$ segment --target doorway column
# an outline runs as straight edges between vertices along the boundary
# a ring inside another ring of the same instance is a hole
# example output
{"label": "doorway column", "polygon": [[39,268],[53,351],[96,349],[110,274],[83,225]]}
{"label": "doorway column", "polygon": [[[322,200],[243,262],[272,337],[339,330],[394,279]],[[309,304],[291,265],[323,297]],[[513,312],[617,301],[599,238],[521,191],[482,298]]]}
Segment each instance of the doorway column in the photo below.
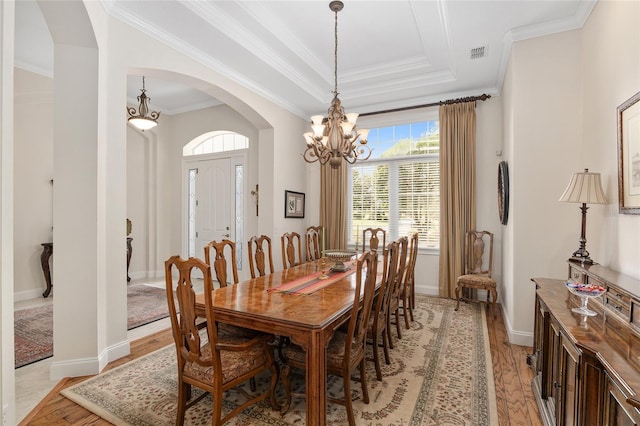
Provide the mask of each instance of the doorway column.
{"label": "doorway column", "polygon": [[0,377],[1,381],[0,394],[0,423],[5,424],[15,424],[15,388],[13,294],[14,290],[13,245],[13,120],[14,48],[15,6],[14,2],[0,2],[0,342],[1,346],[0,359]]}

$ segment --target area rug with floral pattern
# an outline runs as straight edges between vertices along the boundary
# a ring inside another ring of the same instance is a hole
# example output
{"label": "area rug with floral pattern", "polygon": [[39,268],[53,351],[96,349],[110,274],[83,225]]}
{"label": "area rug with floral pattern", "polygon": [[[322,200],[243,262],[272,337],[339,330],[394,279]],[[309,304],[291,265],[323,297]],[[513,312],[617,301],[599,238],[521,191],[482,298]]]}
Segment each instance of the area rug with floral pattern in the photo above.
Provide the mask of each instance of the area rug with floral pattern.
{"label": "area rug with floral pattern", "polygon": [[[367,365],[370,403],[365,405],[360,397],[360,384],[351,385],[356,421],[360,425],[489,425],[498,423],[492,366],[486,322],[482,306],[475,304],[462,304],[459,311],[454,311],[454,300],[417,295],[415,319],[409,330],[402,328],[402,339],[398,340],[394,332],[394,347],[391,351],[391,365],[383,364],[383,380],[377,382],[372,362]],[[66,389],[61,394],[116,425],[141,425],[158,426],[176,424],[177,372],[175,346],[171,345]],[[305,425],[305,399],[294,399],[290,410],[283,417],[264,403],[246,409],[227,424],[234,425]],[[208,396],[187,411],[185,425],[206,425],[211,423],[211,400]],[[347,425],[346,411],[343,406],[328,403],[327,425]],[[230,412],[243,397],[240,392],[230,391],[225,395],[223,412]],[[329,395],[342,397],[342,379],[329,375],[328,389]],[[301,372],[292,376],[293,387],[303,392],[304,380]],[[258,391],[268,385],[268,376],[258,379]],[[277,389],[279,402],[285,397],[280,382]]]}
{"label": "area rug with floral pattern", "polygon": [[[53,305],[49,304],[41,306],[14,311],[14,335],[15,357],[15,369],[53,356]],[[128,331],[168,316],[168,308],[166,300],[166,290],[162,288],[141,283],[128,285],[127,292]]]}

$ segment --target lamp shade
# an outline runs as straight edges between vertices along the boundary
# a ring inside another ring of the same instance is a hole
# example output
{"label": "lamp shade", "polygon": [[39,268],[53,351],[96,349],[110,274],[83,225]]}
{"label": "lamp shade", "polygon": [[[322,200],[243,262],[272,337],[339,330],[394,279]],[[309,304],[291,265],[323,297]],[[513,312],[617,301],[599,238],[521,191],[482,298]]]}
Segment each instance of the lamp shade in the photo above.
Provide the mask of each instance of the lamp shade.
{"label": "lamp shade", "polygon": [[574,173],[567,187],[558,201],[591,204],[609,204],[602,188],[601,182],[600,173],[593,173],[585,169],[584,172]]}

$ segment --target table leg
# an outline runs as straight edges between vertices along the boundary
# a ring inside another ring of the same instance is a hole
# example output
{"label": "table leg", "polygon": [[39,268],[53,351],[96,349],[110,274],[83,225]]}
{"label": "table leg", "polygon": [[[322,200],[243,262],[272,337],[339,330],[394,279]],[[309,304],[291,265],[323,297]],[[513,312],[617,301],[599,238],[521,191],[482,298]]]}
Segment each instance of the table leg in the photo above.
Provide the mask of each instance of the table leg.
{"label": "table leg", "polygon": [[42,243],[43,251],[41,255],[41,265],[43,272],[46,284],[46,288],[43,293],[43,297],[48,297],[52,290],[52,285],[50,269],[49,261],[52,255],[53,251],[53,243]]}
{"label": "table leg", "polygon": [[131,243],[133,238],[129,237],[127,237],[127,241],[126,245],[127,249],[127,254],[126,258],[127,262],[127,282],[131,282],[131,278],[129,275],[129,269],[132,253],[132,243]]}
{"label": "table leg", "polygon": [[311,425],[326,425],[326,419],[326,352],[325,335],[322,330],[312,331],[311,340],[306,355],[306,424]]}

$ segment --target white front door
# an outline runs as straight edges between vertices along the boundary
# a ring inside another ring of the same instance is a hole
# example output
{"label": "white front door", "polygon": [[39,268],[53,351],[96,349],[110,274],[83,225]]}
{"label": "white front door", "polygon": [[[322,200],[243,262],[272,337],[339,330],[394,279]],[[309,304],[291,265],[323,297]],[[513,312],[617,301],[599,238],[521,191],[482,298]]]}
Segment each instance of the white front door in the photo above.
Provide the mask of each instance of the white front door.
{"label": "white front door", "polygon": [[197,161],[197,170],[195,181],[195,256],[204,259],[203,247],[213,240],[231,239],[233,242],[233,209],[230,173],[230,158]]}

